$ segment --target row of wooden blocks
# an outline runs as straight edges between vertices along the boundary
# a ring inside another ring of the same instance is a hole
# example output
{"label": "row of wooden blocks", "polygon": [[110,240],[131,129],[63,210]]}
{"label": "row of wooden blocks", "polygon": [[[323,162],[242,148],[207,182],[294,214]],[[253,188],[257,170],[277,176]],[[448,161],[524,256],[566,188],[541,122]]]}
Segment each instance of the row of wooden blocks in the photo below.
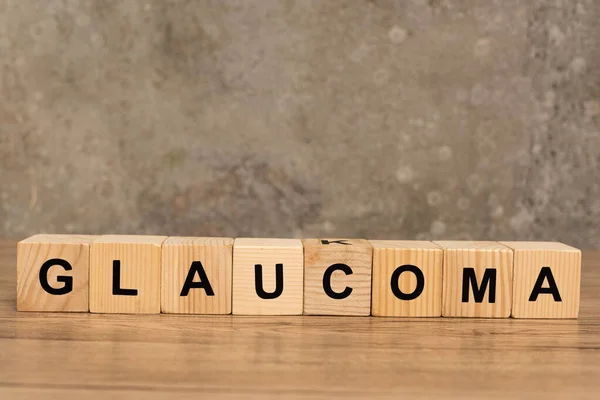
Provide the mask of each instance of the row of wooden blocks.
{"label": "row of wooden blocks", "polygon": [[264,315],[332,315],[416,317],[553,318],[578,318],[580,292],[581,251],[557,242],[520,242],[412,241],[345,239],[276,239],[140,236],[110,235],[98,236],[36,235],[17,243],[17,310],[22,311],[90,312],[98,313],[161,313]]}

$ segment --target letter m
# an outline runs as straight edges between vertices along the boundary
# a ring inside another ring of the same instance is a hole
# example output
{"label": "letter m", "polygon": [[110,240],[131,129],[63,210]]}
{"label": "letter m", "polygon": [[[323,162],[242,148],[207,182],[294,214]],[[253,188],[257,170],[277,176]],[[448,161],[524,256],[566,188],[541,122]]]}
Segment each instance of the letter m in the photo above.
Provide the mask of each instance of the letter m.
{"label": "letter m", "polygon": [[464,303],[469,302],[469,282],[473,292],[475,303],[482,303],[489,284],[490,285],[489,292],[489,303],[495,303],[496,297],[496,268],[486,268],[480,286],[477,283],[477,279],[474,268],[463,268],[462,295],[462,302]]}

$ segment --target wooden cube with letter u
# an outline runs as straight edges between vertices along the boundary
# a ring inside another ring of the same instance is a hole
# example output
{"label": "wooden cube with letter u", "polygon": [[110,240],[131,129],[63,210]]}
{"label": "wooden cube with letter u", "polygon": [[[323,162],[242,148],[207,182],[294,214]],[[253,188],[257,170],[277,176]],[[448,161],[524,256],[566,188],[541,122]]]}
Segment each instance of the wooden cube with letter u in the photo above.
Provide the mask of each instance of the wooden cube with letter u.
{"label": "wooden cube with letter u", "polygon": [[118,235],[104,235],[92,243],[90,261],[90,311],[98,313],[129,313],[133,314],[154,313],[160,313],[161,247],[167,236],[140,236]]}
{"label": "wooden cube with letter u", "polygon": [[311,315],[342,315],[365,316],[370,315],[371,292],[372,245],[364,239],[304,239],[304,314]]}
{"label": "wooden cube with letter u", "polygon": [[507,318],[511,315],[512,297],[513,265],[513,253],[511,249],[497,242],[473,241],[436,241],[444,250],[443,273],[443,290],[442,317],[473,317],[496,318]]}
{"label": "wooden cube with letter u", "polygon": [[233,292],[232,313],[240,315],[301,315],[303,308],[303,248],[301,239],[273,239],[251,238],[237,238],[234,243],[233,258]]}
{"label": "wooden cube with letter u", "polygon": [[554,242],[500,242],[514,250],[514,272],[512,318],[578,318],[580,295],[581,265],[581,251],[565,244]]}

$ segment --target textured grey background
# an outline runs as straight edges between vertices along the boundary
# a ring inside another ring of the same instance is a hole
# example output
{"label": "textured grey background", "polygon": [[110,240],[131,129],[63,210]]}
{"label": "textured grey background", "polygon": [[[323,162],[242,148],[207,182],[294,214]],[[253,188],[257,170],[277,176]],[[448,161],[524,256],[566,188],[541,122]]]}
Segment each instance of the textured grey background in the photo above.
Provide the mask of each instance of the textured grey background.
{"label": "textured grey background", "polygon": [[339,1],[58,1],[0,0],[0,236],[18,237],[40,232],[117,233],[156,233],[173,235],[332,236],[420,239],[555,239],[583,247],[600,247],[600,179],[596,172],[600,163],[600,0],[528,1],[503,0]]}

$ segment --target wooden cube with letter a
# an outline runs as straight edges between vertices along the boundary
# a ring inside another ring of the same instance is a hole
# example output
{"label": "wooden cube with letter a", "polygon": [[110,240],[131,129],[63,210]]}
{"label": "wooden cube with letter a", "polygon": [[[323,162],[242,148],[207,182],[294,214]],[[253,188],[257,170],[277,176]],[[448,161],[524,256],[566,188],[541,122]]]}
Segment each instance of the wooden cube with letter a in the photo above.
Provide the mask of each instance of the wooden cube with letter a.
{"label": "wooden cube with letter a", "polygon": [[426,241],[370,240],[373,247],[373,273],[372,316],[412,317],[440,317],[442,301],[442,268],[443,250],[436,244]]}
{"label": "wooden cube with letter a", "polygon": [[233,314],[250,315],[301,315],[303,307],[303,248],[301,239],[272,239],[250,238],[237,238],[234,243],[233,260],[233,301],[232,308]]}
{"label": "wooden cube with letter a", "polygon": [[578,318],[580,296],[581,264],[581,251],[565,244],[554,242],[500,242],[514,251],[514,268],[512,318]]}
{"label": "wooden cube with letter a", "polygon": [[370,316],[371,290],[372,246],[368,241],[362,239],[304,239],[304,315],[341,315]]}
{"label": "wooden cube with letter a", "polygon": [[513,253],[511,249],[497,242],[473,241],[436,241],[444,250],[443,273],[443,288],[442,317],[466,317],[509,318],[511,311],[512,301]]}
{"label": "wooden cube with letter a", "polygon": [[169,237],[162,245],[161,309],[163,313],[202,314],[231,314],[232,259],[234,242],[232,238],[204,237]]}
{"label": "wooden cube with letter a", "polygon": [[90,268],[90,311],[97,313],[126,313],[137,314],[160,313],[161,247],[167,236],[104,235],[93,242],[91,247]]}
{"label": "wooden cube with letter a", "polygon": [[26,311],[88,312],[89,274],[89,263],[90,245],[98,236],[78,235],[54,235],[40,234],[28,238],[18,243],[17,248],[17,311]]}

